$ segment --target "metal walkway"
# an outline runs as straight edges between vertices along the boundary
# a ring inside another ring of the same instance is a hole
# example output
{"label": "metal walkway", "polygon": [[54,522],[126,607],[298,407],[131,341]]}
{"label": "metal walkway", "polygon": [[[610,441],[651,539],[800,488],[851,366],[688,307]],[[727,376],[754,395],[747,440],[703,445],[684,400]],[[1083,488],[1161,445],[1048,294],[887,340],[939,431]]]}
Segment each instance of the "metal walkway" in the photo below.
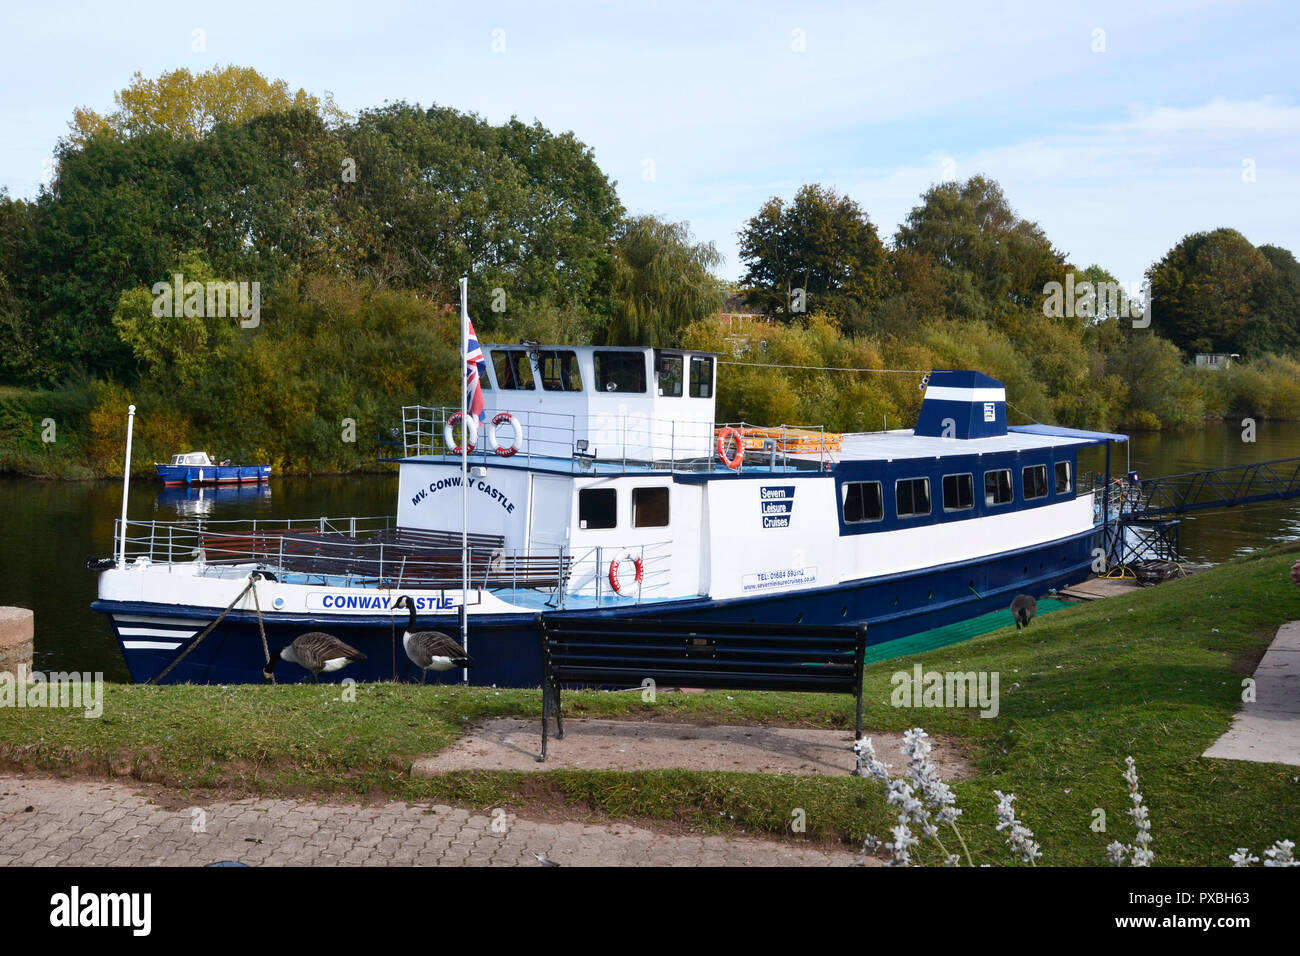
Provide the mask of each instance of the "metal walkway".
{"label": "metal walkway", "polygon": [[1108,544],[1109,562],[1113,565],[1139,564],[1149,560],[1178,562],[1179,516],[1191,512],[1256,503],[1300,498],[1300,456],[1139,480],[1135,483],[1113,479],[1106,502],[1115,528]]}
{"label": "metal walkway", "polygon": [[1193,511],[1300,497],[1300,457],[1139,480],[1138,484],[1127,486],[1119,516],[1148,519],[1177,515]]}

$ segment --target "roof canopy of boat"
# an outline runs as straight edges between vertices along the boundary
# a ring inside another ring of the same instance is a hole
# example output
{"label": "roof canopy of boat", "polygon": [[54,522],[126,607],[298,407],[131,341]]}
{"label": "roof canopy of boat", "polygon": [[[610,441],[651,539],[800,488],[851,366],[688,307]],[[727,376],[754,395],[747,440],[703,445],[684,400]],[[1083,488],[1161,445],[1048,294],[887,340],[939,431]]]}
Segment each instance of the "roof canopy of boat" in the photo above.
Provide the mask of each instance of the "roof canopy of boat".
{"label": "roof canopy of boat", "polygon": [[192,452],[179,454],[172,457],[169,464],[175,466],[211,466],[214,464],[206,452],[200,451],[194,451]]}

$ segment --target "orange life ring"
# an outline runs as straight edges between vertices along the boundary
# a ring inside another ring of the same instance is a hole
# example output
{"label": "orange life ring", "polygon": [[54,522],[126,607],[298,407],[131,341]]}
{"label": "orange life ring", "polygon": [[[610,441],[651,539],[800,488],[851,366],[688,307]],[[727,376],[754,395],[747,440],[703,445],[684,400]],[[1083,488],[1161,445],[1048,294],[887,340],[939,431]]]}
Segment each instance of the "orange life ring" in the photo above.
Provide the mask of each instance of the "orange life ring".
{"label": "orange life ring", "polygon": [[[744,454],[743,436],[740,431],[732,427],[724,427],[718,433],[716,445],[716,449],[719,459],[725,466],[733,471],[739,469],[743,462]],[[729,434],[735,436],[736,448],[734,457],[728,458],[725,447],[725,441]]]}
{"label": "orange life ring", "polygon": [[629,553],[624,555],[622,559],[616,558],[611,561],[609,568],[608,576],[611,587],[617,594],[624,594],[628,592],[620,581],[619,568],[622,560],[631,560],[635,568],[634,581],[638,592],[644,577],[644,564],[642,558],[634,556]]}

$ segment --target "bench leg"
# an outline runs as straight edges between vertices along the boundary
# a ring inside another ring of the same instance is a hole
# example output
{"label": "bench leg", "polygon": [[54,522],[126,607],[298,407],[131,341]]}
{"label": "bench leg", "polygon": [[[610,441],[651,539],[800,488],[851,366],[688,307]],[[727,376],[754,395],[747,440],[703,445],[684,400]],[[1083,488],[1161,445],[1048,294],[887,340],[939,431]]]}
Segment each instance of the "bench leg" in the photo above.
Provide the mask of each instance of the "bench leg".
{"label": "bench leg", "polygon": [[549,705],[550,692],[549,681],[544,681],[542,689],[543,700],[542,729],[541,737],[542,745],[541,753],[537,760],[539,762],[545,762],[547,758]]}
{"label": "bench leg", "polygon": [[[862,739],[862,699],[861,684],[859,683],[858,691],[856,697],[856,707],[855,734],[854,738],[855,744]],[[852,776],[860,776],[860,769],[855,749],[854,768],[852,772]]]}
{"label": "bench leg", "polygon": [[558,681],[554,681],[553,695],[555,702],[555,712],[557,727],[557,739],[564,739],[565,735],[562,719],[562,706]]}

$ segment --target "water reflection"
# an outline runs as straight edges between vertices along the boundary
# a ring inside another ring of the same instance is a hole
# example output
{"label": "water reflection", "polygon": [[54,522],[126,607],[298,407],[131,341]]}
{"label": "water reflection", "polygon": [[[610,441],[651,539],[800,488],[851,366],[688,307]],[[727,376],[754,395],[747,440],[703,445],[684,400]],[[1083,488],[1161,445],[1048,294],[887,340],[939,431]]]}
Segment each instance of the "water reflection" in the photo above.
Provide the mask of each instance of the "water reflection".
{"label": "water reflection", "polygon": [[219,506],[238,510],[240,516],[254,516],[271,512],[271,486],[269,482],[219,486],[167,487],[158,492],[155,502],[155,509],[159,520],[166,518],[213,517]]}

